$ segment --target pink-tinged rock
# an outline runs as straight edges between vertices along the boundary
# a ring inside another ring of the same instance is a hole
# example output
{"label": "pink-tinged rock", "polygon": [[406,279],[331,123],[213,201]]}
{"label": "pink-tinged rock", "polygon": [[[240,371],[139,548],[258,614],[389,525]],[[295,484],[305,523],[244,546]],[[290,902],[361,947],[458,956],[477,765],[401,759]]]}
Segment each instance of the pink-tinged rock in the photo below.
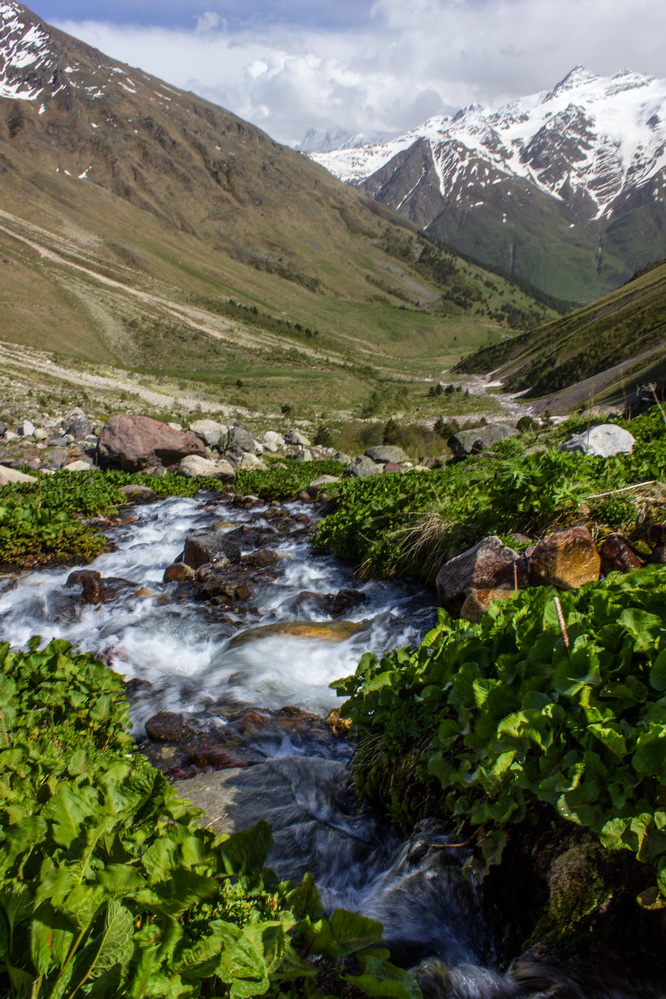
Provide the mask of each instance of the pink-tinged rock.
{"label": "pink-tinged rock", "polygon": [[489,535],[472,548],[445,563],[439,571],[435,581],[440,605],[449,609],[473,590],[513,589],[515,581],[514,569],[519,557],[514,550],[504,545],[498,537]]}
{"label": "pink-tinged rock", "polygon": [[160,464],[167,466],[178,463],[185,457],[192,454],[210,458],[209,453],[198,437],[192,433],[178,430],[148,417],[122,414],[111,417],[101,432],[98,448],[98,462],[102,468],[119,467],[126,471],[138,471]]}
{"label": "pink-tinged rock", "polygon": [[383,473],[401,473],[402,469],[400,465],[394,462],[388,462],[383,465]]}
{"label": "pink-tinged rock", "polygon": [[620,534],[613,534],[606,538],[600,548],[601,566],[601,572],[605,575],[613,571],[627,572],[642,566],[643,562],[637,554],[628,538]]}
{"label": "pink-tinged rock", "polygon": [[556,532],[538,544],[530,558],[529,574],[532,585],[550,585],[562,590],[578,588],[588,582],[599,579],[601,568],[601,559],[591,534],[585,527],[578,526]]}

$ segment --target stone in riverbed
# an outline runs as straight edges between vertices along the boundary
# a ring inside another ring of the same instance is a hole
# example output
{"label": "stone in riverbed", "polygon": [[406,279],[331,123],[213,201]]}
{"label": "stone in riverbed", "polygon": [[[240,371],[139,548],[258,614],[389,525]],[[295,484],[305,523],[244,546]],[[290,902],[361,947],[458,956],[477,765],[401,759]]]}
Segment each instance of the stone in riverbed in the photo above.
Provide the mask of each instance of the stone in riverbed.
{"label": "stone in riverbed", "polygon": [[537,545],[529,560],[529,577],[532,585],[549,585],[563,590],[577,588],[588,582],[599,579],[601,567],[601,559],[591,534],[586,527],[578,526],[555,532]]}
{"label": "stone in riverbed", "polygon": [[135,484],[130,484],[119,487],[119,491],[124,494],[129,502],[136,503],[151,503],[158,499],[156,492],[148,487]]}
{"label": "stone in riverbed", "polygon": [[253,568],[264,568],[277,562],[279,558],[278,553],[272,549],[263,548],[247,554],[241,557],[241,565]]}
{"label": "stone in riverbed", "polygon": [[213,564],[228,561],[234,563],[239,563],[241,556],[241,551],[238,544],[228,538],[225,532],[212,532],[193,536],[187,538],[183,555],[183,561],[195,570],[208,563]]}
{"label": "stone in riverbed", "polygon": [[438,572],[435,582],[440,605],[446,608],[451,608],[473,590],[487,590],[506,589],[513,590],[515,581],[514,570],[519,557],[514,550],[504,545],[497,536],[489,536],[482,539],[478,544],[445,563]]}
{"label": "stone in riverbed", "polygon": [[174,582],[182,583],[191,581],[196,576],[195,569],[182,562],[180,563],[174,563],[168,566],[165,570],[163,578],[163,582],[167,583]]}
{"label": "stone in riverbed", "polygon": [[160,711],[145,722],[146,732],[151,739],[162,742],[180,742],[192,738],[196,733],[196,729],[185,715],[176,712],[166,711]]}
{"label": "stone in riverbed", "polygon": [[97,450],[99,463],[102,468],[117,467],[132,472],[162,464],[168,466],[178,463],[185,457],[191,454],[209,457],[207,449],[194,434],[176,430],[148,417],[122,414],[112,416],[102,430]]}
{"label": "stone in riverbed", "polygon": [[367,625],[367,621],[355,622],[345,620],[330,622],[306,622],[300,621],[282,622],[250,628],[234,636],[229,643],[228,648],[234,648],[255,641],[280,635],[299,638],[333,642],[343,641],[363,628]]}

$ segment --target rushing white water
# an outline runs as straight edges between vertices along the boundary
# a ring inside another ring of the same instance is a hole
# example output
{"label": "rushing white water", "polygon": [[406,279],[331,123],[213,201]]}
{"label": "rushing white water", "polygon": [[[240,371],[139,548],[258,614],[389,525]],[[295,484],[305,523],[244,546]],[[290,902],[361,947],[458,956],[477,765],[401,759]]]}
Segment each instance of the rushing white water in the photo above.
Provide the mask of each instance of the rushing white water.
{"label": "rushing white water", "polygon": [[[116,595],[99,604],[82,603],[79,588],[65,586],[72,568],[45,570],[22,575],[0,595],[0,638],[22,648],[32,635],[65,638],[78,648],[99,655],[126,678],[148,680],[152,686],[133,700],[133,715],[137,735],[149,715],[164,709],[219,716],[248,705],[274,709],[290,704],[323,714],[340,702],[328,684],[354,671],[360,655],[367,650],[378,652],[417,641],[432,618],[421,598],[408,585],[372,582],[361,585],[367,601],[344,617],[364,625],[342,640],[276,634],[229,645],[232,639],[249,627],[292,621],[331,621],[313,601],[295,601],[306,590],[326,595],[354,585],[351,570],[334,558],[310,556],[306,539],[275,533],[269,545],[279,553],[281,570],[275,581],[258,584],[250,600],[223,609],[190,599],[181,600],[179,585],[162,583],[164,570],[182,551],[187,536],[223,521],[235,526],[251,521],[254,527],[270,527],[257,510],[241,510],[207,496],[193,499],[173,498],[135,509],[136,521],[113,530],[109,537],[117,548],[89,565],[106,579],[119,578],[128,582]],[[311,508],[291,504],[290,513],[308,512]]]}

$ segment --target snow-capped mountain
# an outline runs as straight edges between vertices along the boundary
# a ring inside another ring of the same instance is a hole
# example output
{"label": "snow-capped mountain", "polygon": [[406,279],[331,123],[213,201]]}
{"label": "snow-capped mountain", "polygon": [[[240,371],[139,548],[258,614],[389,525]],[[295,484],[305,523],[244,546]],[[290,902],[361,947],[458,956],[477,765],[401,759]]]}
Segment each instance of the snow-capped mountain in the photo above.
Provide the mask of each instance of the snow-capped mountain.
{"label": "snow-capped mountain", "polygon": [[[494,110],[474,104],[450,116],[437,116],[392,141],[359,145],[347,140],[344,148],[309,154],[338,177],[361,188],[458,248],[527,277],[565,297],[586,298],[613,286],[652,259],[666,255],[664,202],[666,189],[666,82],[624,69],[613,77],[600,77],[579,65],[551,90],[520,98]],[[550,279],[540,272],[549,270],[538,245],[551,242],[554,229],[559,233],[555,241],[573,246],[573,270],[581,268],[581,252],[597,275],[587,294],[580,282],[562,276],[561,251]],[[628,222],[628,215],[640,213],[641,239]],[[623,230],[608,241],[613,227]]]}
{"label": "snow-capped mountain", "polygon": [[306,154],[321,153],[327,153],[332,151],[374,146],[389,142],[397,137],[397,133],[392,133],[377,131],[352,134],[341,128],[337,127],[329,130],[322,130],[308,129],[302,141],[294,148],[298,151]]}

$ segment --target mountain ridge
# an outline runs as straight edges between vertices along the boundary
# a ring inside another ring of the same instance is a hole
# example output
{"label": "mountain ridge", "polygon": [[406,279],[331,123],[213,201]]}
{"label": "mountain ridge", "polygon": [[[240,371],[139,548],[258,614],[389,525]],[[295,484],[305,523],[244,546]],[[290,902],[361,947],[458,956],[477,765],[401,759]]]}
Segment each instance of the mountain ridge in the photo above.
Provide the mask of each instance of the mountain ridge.
{"label": "mountain ridge", "polygon": [[[474,104],[451,115],[435,116],[391,142],[364,147],[348,140],[343,150],[309,154],[331,172],[404,214],[428,232],[483,262],[497,264],[560,297],[586,301],[621,284],[636,270],[666,253],[666,82],[625,69],[611,77],[601,77],[579,65],[550,90],[522,97],[493,110]],[[549,252],[559,263],[549,267]]]}

